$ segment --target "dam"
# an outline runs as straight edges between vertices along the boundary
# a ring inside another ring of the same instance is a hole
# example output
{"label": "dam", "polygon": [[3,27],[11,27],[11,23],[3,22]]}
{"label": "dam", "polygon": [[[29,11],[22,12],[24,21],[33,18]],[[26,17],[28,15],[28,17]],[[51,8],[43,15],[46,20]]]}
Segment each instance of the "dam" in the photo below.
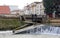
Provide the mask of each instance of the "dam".
{"label": "dam", "polygon": [[32,26],[22,29],[15,31],[16,34],[43,34],[56,35],[60,35],[60,27],[57,27],[49,26],[41,24],[42,25],[38,25]]}
{"label": "dam", "polygon": [[[22,19],[21,20],[27,23],[26,24],[20,27],[18,27],[18,30],[15,29],[15,30],[13,30],[13,32],[14,34],[52,34],[52,35],[59,35],[60,34],[60,30],[59,29],[60,29],[59,25],[60,26],[60,19],[59,20],[58,19],[50,19],[49,21],[47,17],[43,15],[42,17],[41,15],[39,16],[39,15],[37,16],[36,15],[26,15],[22,17]],[[57,24],[54,25],[54,23],[57,23]],[[37,21],[39,21],[38,23]],[[23,20],[23,19],[25,19]],[[38,20],[39,19],[39,20]],[[47,20],[48,20],[48,21]],[[47,22],[46,21],[47,21]],[[59,23],[59,24],[58,23]]]}

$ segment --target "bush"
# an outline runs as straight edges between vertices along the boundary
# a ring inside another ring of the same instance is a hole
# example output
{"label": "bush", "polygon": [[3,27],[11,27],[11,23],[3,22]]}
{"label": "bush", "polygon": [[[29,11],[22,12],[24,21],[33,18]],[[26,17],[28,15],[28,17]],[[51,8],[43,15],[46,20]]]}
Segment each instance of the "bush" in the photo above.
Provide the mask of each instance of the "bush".
{"label": "bush", "polygon": [[18,27],[21,27],[19,26],[26,24],[24,22],[20,21],[18,20],[20,19],[0,19],[0,30],[12,30]]}

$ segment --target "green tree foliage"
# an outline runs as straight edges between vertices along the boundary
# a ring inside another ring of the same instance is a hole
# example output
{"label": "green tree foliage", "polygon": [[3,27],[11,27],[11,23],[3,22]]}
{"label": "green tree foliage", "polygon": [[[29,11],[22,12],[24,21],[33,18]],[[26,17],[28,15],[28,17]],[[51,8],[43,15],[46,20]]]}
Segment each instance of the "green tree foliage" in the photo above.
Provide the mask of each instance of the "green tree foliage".
{"label": "green tree foliage", "polygon": [[43,2],[45,9],[45,13],[48,14],[53,12],[54,11],[50,8],[53,6],[53,0],[43,0]]}

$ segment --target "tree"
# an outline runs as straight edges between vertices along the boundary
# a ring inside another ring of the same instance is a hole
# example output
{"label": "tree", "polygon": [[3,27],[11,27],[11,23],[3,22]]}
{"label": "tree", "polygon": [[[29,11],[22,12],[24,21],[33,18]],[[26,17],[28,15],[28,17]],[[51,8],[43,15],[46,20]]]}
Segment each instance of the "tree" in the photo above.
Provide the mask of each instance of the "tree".
{"label": "tree", "polygon": [[45,9],[45,13],[48,14],[53,13],[53,10],[52,9],[54,1],[52,0],[43,0],[43,2]]}

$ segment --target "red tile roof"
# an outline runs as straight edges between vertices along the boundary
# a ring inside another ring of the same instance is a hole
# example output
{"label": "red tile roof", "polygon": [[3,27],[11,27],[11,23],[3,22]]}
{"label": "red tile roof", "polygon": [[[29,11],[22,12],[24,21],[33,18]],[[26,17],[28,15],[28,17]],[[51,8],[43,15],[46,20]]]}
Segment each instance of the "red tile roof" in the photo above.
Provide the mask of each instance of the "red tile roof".
{"label": "red tile roof", "polygon": [[10,10],[9,6],[0,6],[0,14],[10,14]]}

